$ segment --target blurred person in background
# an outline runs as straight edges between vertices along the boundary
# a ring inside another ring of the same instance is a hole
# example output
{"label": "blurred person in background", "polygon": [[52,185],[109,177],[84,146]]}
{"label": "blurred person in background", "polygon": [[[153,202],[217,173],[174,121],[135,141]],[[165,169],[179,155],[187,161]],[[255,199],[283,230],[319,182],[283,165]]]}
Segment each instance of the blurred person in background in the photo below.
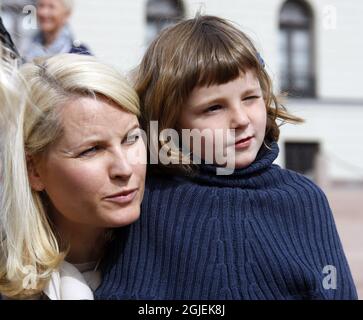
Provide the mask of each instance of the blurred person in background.
{"label": "blurred person in background", "polygon": [[74,39],[69,23],[69,19],[73,10],[74,2],[73,0],[38,0],[36,4],[37,8],[37,19],[40,30],[33,38],[28,48],[25,50],[24,57],[26,61],[32,61],[34,58],[46,56],[51,56],[63,53],[74,53],[90,55],[90,50],[84,45]]}

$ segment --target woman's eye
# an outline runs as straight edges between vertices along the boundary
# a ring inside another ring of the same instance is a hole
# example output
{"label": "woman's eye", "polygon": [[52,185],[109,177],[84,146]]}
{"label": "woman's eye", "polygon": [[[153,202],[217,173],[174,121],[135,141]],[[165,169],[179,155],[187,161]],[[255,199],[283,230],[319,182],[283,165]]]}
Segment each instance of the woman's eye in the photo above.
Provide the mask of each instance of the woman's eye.
{"label": "woman's eye", "polygon": [[220,105],[214,105],[209,107],[204,111],[205,113],[212,112],[222,109],[222,106]]}
{"label": "woman's eye", "polygon": [[133,133],[135,134],[130,134],[128,135],[126,140],[125,143],[128,144],[133,144],[137,142],[140,138],[140,134],[138,133]]}
{"label": "woman's eye", "polygon": [[95,146],[93,147],[88,149],[79,154],[79,158],[80,157],[88,156],[97,152],[100,148],[99,146]]}

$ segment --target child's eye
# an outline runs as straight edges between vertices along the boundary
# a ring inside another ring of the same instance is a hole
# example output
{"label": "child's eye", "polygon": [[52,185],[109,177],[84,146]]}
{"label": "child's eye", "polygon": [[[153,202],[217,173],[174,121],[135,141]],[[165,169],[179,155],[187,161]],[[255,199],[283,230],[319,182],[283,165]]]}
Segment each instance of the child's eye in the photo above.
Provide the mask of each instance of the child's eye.
{"label": "child's eye", "polygon": [[100,148],[99,146],[96,146],[92,147],[84,151],[79,154],[79,157],[82,157],[89,156],[96,153]]}
{"label": "child's eye", "polygon": [[260,96],[249,96],[245,98],[242,100],[244,101],[252,100],[260,98]]}
{"label": "child's eye", "polygon": [[204,111],[205,113],[212,112],[222,109],[222,106],[220,105],[214,105],[209,107],[205,110]]}

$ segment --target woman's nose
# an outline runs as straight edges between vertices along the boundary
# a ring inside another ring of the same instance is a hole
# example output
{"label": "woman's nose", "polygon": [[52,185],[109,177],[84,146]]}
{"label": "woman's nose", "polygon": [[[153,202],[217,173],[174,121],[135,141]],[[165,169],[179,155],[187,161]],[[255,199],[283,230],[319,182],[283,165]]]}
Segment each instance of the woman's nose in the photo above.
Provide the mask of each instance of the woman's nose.
{"label": "woman's nose", "polygon": [[125,151],[123,150],[119,150],[113,154],[112,157],[109,171],[110,173],[110,177],[113,179],[121,178],[122,179],[127,179],[132,175],[133,171],[131,163],[129,162]]}

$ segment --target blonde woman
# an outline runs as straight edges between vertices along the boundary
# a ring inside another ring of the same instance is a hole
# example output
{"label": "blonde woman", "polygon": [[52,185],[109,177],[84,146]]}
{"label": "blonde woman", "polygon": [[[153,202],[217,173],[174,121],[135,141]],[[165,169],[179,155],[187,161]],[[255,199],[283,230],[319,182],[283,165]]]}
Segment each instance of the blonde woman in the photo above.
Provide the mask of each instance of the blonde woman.
{"label": "blonde woman", "polygon": [[[1,103],[2,126],[6,126],[2,149],[3,162],[1,175],[2,193],[0,208],[1,215],[0,278],[0,293],[3,298],[18,299],[24,298],[61,300],[68,299],[93,299],[93,292],[101,281],[99,267],[113,228],[127,225],[138,219],[144,190],[146,152],[139,126],[139,101],[137,95],[120,74],[112,68],[99,62],[93,57],[70,54],[63,54],[41,62],[23,65],[18,80],[1,70]],[[17,80],[15,92],[8,84]],[[11,116],[14,121],[7,121]]]}

